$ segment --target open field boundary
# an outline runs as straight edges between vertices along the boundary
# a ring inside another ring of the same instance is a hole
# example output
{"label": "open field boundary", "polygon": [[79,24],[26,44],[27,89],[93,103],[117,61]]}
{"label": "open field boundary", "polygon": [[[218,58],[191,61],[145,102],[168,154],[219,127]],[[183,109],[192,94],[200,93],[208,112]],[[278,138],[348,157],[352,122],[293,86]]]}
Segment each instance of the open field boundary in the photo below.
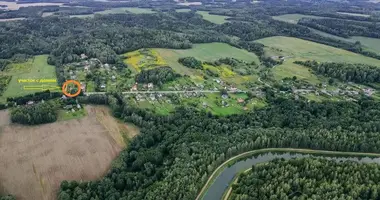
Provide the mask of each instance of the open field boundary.
{"label": "open field boundary", "polygon": [[[337,151],[317,150],[307,149],[285,148],[264,148],[266,149],[262,149],[254,150],[242,153],[231,158],[226,161],[219,166],[214,171],[210,176],[206,183],[201,190],[196,198],[196,200],[201,200],[210,186],[212,185],[215,180],[221,173],[225,168],[229,166],[242,159],[258,154],[273,152],[287,152],[294,153],[313,154],[317,154],[337,156],[353,156],[366,157],[364,156],[371,157],[380,157],[380,153],[348,152]],[[228,197],[228,193],[226,196]]]}

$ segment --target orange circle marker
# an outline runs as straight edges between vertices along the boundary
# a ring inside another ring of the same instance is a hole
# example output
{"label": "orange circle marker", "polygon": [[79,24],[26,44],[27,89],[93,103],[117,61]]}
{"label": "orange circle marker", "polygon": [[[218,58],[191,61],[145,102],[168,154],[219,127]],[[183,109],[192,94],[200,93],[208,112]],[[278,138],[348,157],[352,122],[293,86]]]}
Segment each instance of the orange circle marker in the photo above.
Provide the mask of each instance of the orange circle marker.
{"label": "orange circle marker", "polygon": [[[79,82],[74,80],[68,80],[63,84],[62,89],[62,91],[66,96],[71,97],[75,97],[79,95],[81,91],[81,86]],[[72,94],[70,94],[70,93],[66,91],[67,85],[69,84],[71,83],[75,84],[78,88],[78,91],[76,93]]]}

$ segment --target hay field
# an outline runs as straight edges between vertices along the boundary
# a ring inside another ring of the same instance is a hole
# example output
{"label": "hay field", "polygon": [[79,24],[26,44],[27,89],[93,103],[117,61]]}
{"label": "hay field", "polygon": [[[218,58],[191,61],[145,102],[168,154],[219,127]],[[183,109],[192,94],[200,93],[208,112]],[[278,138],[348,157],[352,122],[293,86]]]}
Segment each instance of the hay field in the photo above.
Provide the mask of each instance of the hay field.
{"label": "hay field", "polygon": [[[125,145],[123,138],[130,138],[139,133],[135,127],[120,123],[109,114],[109,110],[105,107],[93,106],[86,106],[88,116],[81,119],[77,119],[36,126],[25,126],[8,124],[9,119],[4,111],[0,111],[0,172],[0,194],[2,192],[15,195],[18,200],[54,200],[61,181],[66,180],[94,180],[99,178],[105,174],[114,160]],[[126,134],[123,137],[120,133]]]}
{"label": "hay field", "polygon": [[371,58],[341,49],[296,38],[277,36],[275,37],[270,37],[258,40],[256,41],[263,44],[266,46],[266,52],[267,56],[277,56],[281,55],[286,57],[285,61],[282,65],[276,66],[273,70],[274,75],[277,80],[279,80],[285,77],[291,77],[296,76],[301,79],[313,84],[320,83],[320,81],[308,68],[292,63],[297,60],[315,60],[321,62],[337,62],[358,63],[362,63],[377,66],[379,66],[379,60]]}
{"label": "hay field", "polygon": [[296,14],[283,14],[285,15],[273,16],[271,17],[276,20],[277,20],[294,24],[297,24],[300,19],[303,18],[310,18],[317,19],[326,18],[324,17],[310,15]]}
{"label": "hay field", "polygon": [[282,54],[289,57],[299,60],[314,60],[322,62],[339,62],[356,63],[360,63],[372,65],[379,66],[379,60],[337,48],[317,43],[296,38],[290,37],[274,36],[276,37],[269,37],[255,41],[263,44],[268,47],[273,48],[280,49]]}

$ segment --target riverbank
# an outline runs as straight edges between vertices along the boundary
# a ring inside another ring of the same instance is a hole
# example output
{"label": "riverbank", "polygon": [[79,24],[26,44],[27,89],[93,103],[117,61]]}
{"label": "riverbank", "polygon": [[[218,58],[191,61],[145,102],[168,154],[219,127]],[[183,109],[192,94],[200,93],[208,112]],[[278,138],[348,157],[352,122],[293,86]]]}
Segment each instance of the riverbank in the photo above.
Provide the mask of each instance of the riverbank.
{"label": "riverbank", "polygon": [[202,199],[208,190],[210,186],[214,183],[215,179],[224,171],[224,169],[230,166],[243,159],[246,159],[253,156],[258,154],[269,153],[289,153],[312,154],[316,154],[328,156],[340,156],[363,157],[380,157],[380,153],[372,153],[350,152],[331,151],[319,150],[305,149],[283,148],[269,148],[265,149],[262,149],[250,151],[240,154],[229,159],[223,163],[217,168],[214,171],[211,175],[202,189],[196,198],[196,200],[198,200]]}

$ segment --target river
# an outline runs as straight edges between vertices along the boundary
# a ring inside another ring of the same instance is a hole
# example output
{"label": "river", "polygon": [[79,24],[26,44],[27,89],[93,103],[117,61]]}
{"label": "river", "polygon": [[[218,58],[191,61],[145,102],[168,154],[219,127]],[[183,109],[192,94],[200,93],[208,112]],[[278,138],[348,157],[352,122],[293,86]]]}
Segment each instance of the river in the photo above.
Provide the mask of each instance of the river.
{"label": "river", "polygon": [[222,173],[218,176],[206,192],[202,200],[217,200],[221,199],[224,193],[233,180],[236,174],[250,168],[253,165],[261,163],[267,162],[276,158],[280,158],[289,159],[293,158],[316,157],[322,157],[328,159],[332,159],[338,161],[343,161],[348,160],[355,161],[363,163],[380,163],[380,158],[361,157],[347,156],[334,156],[317,154],[309,155],[311,154],[293,153],[262,153],[264,154],[259,154],[245,160],[239,161],[230,167],[224,169]]}

